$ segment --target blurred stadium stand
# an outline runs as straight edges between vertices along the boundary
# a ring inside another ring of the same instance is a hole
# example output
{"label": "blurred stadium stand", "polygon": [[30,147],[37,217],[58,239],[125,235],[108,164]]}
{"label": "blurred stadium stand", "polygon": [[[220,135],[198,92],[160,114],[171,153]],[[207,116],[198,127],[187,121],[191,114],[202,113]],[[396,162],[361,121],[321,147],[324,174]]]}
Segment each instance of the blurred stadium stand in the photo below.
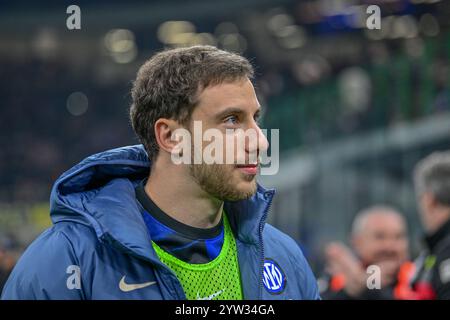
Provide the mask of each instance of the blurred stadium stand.
{"label": "blurred stadium stand", "polygon": [[[73,1],[0,2],[0,142],[0,242],[14,241],[20,249],[49,223],[47,203],[52,183],[61,173],[89,154],[118,146],[137,143],[128,122],[129,91],[137,69],[152,53],[165,47],[199,44],[210,44],[242,53],[257,66],[256,84],[265,112],[263,128],[280,128],[281,161],[279,175],[262,177],[265,186],[277,186],[278,198],[274,203],[270,221],[300,242],[316,270],[320,267],[320,249],[327,240],[346,240],[351,221],[358,210],[369,205],[383,203],[394,205],[407,215],[413,239],[418,239],[420,229],[411,182],[411,169],[418,160],[432,151],[450,148],[450,1],[428,0],[318,0],[300,1],[296,0],[164,1],[77,1],[82,13],[82,29],[71,31],[66,28],[66,9]],[[380,5],[382,16],[381,30],[367,30],[365,8],[370,4]]]}

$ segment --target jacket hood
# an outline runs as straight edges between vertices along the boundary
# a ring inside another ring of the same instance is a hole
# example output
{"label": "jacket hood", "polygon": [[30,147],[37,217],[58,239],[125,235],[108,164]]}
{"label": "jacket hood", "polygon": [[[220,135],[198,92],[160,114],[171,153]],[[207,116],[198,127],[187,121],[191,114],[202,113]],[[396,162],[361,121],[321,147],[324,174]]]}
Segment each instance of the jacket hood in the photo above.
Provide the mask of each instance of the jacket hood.
{"label": "jacket hood", "polygon": [[[147,255],[151,247],[151,240],[141,214],[141,210],[135,196],[134,188],[143,179],[149,176],[150,162],[142,145],[133,145],[110,150],[90,156],[61,175],[56,181],[52,189],[50,200],[50,213],[53,224],[63,221],[71,221],[84,224],[93,227],[99,239],[109,238],[118,243],[125,249],[141,255]],[[258,184],[257,192],[250,199],[233,202],[225,202],[224,207],[236,237],[243,242],[254,244],[258,242],[272,198],[275,190],[267,190]]]}

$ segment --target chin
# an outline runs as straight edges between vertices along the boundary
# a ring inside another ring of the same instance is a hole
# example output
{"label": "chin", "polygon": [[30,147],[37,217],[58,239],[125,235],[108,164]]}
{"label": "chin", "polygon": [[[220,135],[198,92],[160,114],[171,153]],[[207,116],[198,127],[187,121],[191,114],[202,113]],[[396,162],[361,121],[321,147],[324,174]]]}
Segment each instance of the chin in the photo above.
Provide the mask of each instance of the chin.
{"label": "chin", "polygon": [[257,189],[256,179],[253,179],[255,180],[242,182],[238,184],[236,189],[237,193],[241,194],[243,199],[247,199],[254,195],[256,193]]}

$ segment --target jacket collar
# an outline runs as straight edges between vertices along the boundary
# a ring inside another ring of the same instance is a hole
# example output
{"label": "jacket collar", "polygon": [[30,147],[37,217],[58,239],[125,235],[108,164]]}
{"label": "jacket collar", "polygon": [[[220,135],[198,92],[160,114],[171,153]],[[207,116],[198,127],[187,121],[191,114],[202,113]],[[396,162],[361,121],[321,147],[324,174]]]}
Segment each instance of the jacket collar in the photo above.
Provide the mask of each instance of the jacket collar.
{"label": "jacket collar", "polygon": [[[134,145],[115,149],[90,156],[60,176],[53,186],[50,200],[51,204],[50,210],[53,223],[64,221],[73,221],[93,227],[99,239],[113,242],[124,250],[139,256],[154,259],[151,240],[141,214],[141,209],[135,197],[135,188],[138,182],[149,175],[150,162],[142,145]],[[228,215],[231,227],[236,236],[240,241],[251,244],[258,244],[267,212],[275,190],[267,190],[258,184],[257,192],[250,199],[233,202],[225,202],[224,208]]]}

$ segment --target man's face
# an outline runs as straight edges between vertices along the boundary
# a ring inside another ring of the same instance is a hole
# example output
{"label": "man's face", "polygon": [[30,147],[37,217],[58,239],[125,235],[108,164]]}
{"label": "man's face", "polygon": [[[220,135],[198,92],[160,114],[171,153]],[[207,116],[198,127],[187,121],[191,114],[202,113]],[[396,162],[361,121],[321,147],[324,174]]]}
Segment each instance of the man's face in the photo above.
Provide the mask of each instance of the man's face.
{"label": "man's face", "polygon": [[386,261],[395,261],[399,265],[408,259],[408,241],[404,221],[398,216],[394,214],[382,214],[373,214],[368,217],[362,229],[358,234],[354,236],[353,243],[356,251],[364,263],[368,265]]}
{"label": "man's face", "polygon": [[433,220],[433,214],[438,206],[436,199],[432,193],[428,192],[425,192],[419,196],[419,215],[422,223],[427,233],[431,233],[435,231]]}
{"label": "man's face", "polygon": [[[224,140],[223,152],[224,156],[230,147],[225,141],[233,141],[232,163],[226,162],[222,164],[189,164],[189,170],[191,175],[204,191],[220,200],[235,201],[248,198],[256,192],[256,176],[259,166],[258,156],[261,151],[267,150],[268,142],[258,126],[257,122],[260,112],[260,107],[252,84],[247,78],[236,82],[222,84],[206,88],[199,96],[199,103],[192,113],[191,120],[191,134],[194,121],[201,121],[203,132],[213,128],[219,130]],[[242,145],[237,142],[240,133],[225,132],[229,129],[253,130],[256,134],[255,139],[246,139]],[[201,153],[210,142],[203,142]],[[238,165],[238,160],[244,161],[243,165]],[[194,144],[193,149],[200,147]],[[250,159],[256,159],[255,163]]]}

